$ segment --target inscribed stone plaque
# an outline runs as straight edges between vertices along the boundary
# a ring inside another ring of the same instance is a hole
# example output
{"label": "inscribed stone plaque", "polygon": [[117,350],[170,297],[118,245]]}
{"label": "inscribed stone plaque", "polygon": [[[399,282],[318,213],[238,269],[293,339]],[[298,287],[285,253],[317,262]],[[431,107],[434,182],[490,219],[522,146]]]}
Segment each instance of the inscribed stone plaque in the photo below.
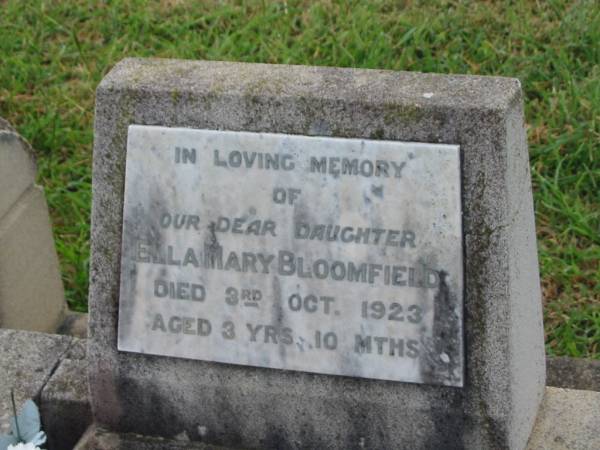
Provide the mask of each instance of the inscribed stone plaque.
{"label": "inscribed stone plaque", "polygon": [[128,133],[121,273],[118,350],[263,367],[388,380],[463,386],[463,280],[459,146],[447,145],[131,125]]}

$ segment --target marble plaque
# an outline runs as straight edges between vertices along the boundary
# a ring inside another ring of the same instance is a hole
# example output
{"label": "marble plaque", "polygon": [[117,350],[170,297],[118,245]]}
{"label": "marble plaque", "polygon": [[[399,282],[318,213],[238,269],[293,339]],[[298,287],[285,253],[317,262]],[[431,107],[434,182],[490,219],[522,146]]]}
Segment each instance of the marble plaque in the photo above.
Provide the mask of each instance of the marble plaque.
{"label": "marble plaque", "polygon": [[128,132],[119,311],[118,349],[125,351],[279,369],[397,381],[462,386],[464,370],[463,335],[463,277],[459,146],[448,145],[131,125]]}

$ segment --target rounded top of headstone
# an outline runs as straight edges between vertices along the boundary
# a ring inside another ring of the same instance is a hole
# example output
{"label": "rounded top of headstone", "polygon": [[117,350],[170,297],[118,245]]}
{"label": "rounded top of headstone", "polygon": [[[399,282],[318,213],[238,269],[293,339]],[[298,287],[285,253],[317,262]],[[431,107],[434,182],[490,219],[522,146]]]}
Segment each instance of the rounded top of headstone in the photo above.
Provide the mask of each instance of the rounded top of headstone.
{"label": "rounded top of headstone", "polygon": [[1,117],[0,118],[0,131],[4,130],[9,131],[16,131],[7,120]]}
{"label": "rounded top of headstone", "polygon": [[34,171],[36,171],[36,162],[35,153],[32,147],[28,141],[22,136],[18,133],[16,129],[12,126],[10,122],[0,116],[0,133],[2,134],[1,139],[4,144],[18,141],[21,145],[16,145],[12,148],[21,148],[21,150],[26,152],[31,161],[34,166]]}
{"label": "rounded top of headstone", "polygon": [[[36,165],[33,151],[30,145],[19,134],[14,131],[10,131],[6,128],[0,130],[0,217],[9,210],[11,206],[27,188],[34,184],[36,175]],[[0,122],[0,126],[5,124]]]}
{"label": "rounded top of headstone", "polygon": [[[2,129],[2,123],[0,123],[0,152],[21,152],[26,155],[30,162],[34,173],[37,171],[35,153],[29,142],[13,129],[6,128]],[[10,124],[6,123],[10,126]]]}

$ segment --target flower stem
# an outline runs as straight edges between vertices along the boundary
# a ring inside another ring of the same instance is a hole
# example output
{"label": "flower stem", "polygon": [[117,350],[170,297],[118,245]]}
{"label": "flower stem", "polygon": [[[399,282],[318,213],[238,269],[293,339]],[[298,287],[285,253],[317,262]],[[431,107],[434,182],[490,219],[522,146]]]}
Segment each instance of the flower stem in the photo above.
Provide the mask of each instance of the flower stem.
{"label": "flower stem", "polygon": [[13,416],[14,414],[16,428],[17,438],[19,442],[23,442],[20,432],[16,408],[14,397],[14,391],[12,388],[10,392],[11,396],[11,399],[13,411]]}

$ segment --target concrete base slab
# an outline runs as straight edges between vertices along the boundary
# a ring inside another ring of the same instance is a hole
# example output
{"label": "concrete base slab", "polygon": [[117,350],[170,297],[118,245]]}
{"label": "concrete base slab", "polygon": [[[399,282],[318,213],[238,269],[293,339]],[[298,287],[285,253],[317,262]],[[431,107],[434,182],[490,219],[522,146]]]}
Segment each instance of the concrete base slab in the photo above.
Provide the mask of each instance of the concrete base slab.
{"label": "concrete base slab", "polygon": [[27,399],[34,399],[39,406],[40,393],[60,361],[68,352],[73,345],[75,339],[67,336],[53,335],[16,330],[0,329],[0,435],[8,432],[12,410],[9,391],[14,390],[15,400],[18,409]]}
{"label": "concrete base slab", "polygon": [[600,449],[600,392],[565,389],[546,387],[544,399],[539,412],[533,432],[530,438],[527,450],[595,450]]}
{"label": "concrete base slab", "polygon": [[14,390],[16,404],[18,409],[27,399],[33,399],[40,409],[42,428],[48,436],[47,448],[54,450],[71,450],[91,423],[91,410],[88,397],[86,341],[68,336],[16,330],[0,329],[0,435],[8,432],[10,419],[13,413],[10,401],[10,389]]}
{"label": "concrete base slab", "polygon": [[580,358],[562,357],[553,357],[547,359],[547,386],[559,387],[570,389],[587,390],[600,391],[600,360]]}

